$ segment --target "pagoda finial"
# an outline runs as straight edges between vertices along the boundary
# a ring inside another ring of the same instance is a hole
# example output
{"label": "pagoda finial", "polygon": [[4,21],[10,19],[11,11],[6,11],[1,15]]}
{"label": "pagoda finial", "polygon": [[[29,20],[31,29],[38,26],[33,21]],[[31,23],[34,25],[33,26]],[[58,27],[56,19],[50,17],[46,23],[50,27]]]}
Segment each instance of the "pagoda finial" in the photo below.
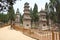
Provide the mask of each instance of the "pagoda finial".
{"label": "pagoda finial", "polygon": [[19,13],[19,10],[18,7],[16,13]]}
{"label": "pagoda finial", "polygon": [[29,5],[29,3],[27,2],[23,5]]}
{"label": "pagoda finial", "polygon": [[18,7],[16,13],[16,14],[20,14]]}

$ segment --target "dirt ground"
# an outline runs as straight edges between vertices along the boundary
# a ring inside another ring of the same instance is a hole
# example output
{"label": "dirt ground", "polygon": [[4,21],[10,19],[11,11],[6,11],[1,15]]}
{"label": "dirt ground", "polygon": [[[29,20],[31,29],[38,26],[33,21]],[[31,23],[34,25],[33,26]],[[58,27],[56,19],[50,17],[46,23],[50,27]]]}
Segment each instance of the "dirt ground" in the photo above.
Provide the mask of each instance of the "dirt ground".
{"label": "dirt ground", "polygon": [[0,40],[37,40],[32,38],[31,38],[23,34],[22,32],[14,30],[13,28],[11,31],[10,26],[6,26],[8,27],[0,28]]}

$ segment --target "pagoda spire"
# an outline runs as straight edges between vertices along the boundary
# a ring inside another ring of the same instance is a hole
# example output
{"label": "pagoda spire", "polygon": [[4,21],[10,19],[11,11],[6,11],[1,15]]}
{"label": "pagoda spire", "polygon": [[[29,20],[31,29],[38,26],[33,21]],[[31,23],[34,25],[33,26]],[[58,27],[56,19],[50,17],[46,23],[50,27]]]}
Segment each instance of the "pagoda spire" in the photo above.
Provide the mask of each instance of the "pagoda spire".
{"label": "pagoda spire", "polygon": [[15,24],[18,26],[20,26],[20,13],[18,7],[16,13]]}
{"label": "pagoda spire", "polygon": [[23,21],[23,26],[28,29],[31,28],[31,20],[29,8],[30,7],[28,2],[27,1],[24,5],[24,10]]}
{"label": "pagoda spire", "polygon": [[16,13],[17,14],[19,14],[20,13],[18,7]]}

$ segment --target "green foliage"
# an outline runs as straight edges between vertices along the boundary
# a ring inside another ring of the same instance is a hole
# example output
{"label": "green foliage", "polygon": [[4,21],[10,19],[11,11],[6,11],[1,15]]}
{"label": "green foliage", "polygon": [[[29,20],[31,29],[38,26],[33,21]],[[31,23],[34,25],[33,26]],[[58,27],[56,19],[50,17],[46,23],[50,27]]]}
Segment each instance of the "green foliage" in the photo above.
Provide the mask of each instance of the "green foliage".
{"label": "green foliage", "polygon": [[8,22],[8,18],[7,14],[5,15],[3,15],[3,20],[1,21],[5,23]]}
{"label": "green foliage", "polygon": [[[52,14],[52,17],[51,18],[55,15],[56,18],[55,19],[57,21],[57,23],[59,23],[60,24],[60,0],[50,0],[51,6],[50,7],[52,9],[52,12],[51,13],[54,13],[54,6],[56,10],[56,14]],[[57,19],[57,20],[56,19]]]}
{"label": "green foliage", "polygon": [[32,8],[30,8],[30,17],[32,17]]}
{"label": "green foliage", "polygon": [[32,26],[33,21],[34,22],[36,27],[36,23],[37,23],[39,19],[38,12],[38,8],[37,4],[35,4],[33,9],[33,11],[31,7],[30,11],[31,23],[31,28]]}
{"label": "green foliage", "polygon": [[37,22],[39,20],[38,13],[38,9],[37,4],[35,4],[33,9],[33,13],[31,14],[33,14],[33,18],[34,22]]}
{"label": "green foliage", "polygon": [[50,0],[51,3],[55,4],[56,0]]}
{"label": "green foliage", "polygon": [[30,12],[31,21],[33,21],[33,12],[31,7]]}
{"label": "green foliage", "polygon": [[0,22],[2,20],[3,16],[2,12],[1,14],[0,12]]}
{"label": "green foliage", "polygon": [[13,6],[11,6],[8,11],[9,20],[11,21],[15,21],[15,15],[14,11]]}
{"label": "green foliage", "polygon": [[8,23],[8,15],[6,14],[0,13],[0,22],[6,23],[7,21]]}
{"label": "green foliage", "polygon": [[47,4],[46,2],[45,7],[46,13],[48,9],[48,2]]}
{"label": "green foliage", "polygon": [[[56,0],[50,0],[50,3],[48,5],[46,2],[45,8],[47,16],[45,17],[47,17],[47,21],[50,19],[51,19],[53,23],[56,23],[58,19],[57,20],[57,15],[58,15],[56,7],[57,5],[56,1],[57,2]],[[59,5],[58,7],[58,11],[59,11]],[[56,10],[55,12],[55,8]],[[49,23],[47,23],[47,24],[48,24]]]}
{"label": "green foliage", "polygon": [[57,20],[59,21],[57,21],[60,25],[60,4],[57,0],[56,10],[57,16]]}
{"label": "green foliage", "polygon": [[57,20],[56,13],[50,12],[49,16],[50,14],[50,19],[54,22],[52,23],[56,23]]}
{"label": "green foliage", "polygon": [[[51,13],[50,16],[51,19],[56,23],[58,23],[59,30],[60,28],[60,0],[50,0],[50,8],[53,10],[49,13]],[[54,12],[54,7],[56,10],[56,12]]]}
{"label": "green foliage", "polygon": [[14,11],[13,6],[10,6],[8,11],[8,15],[11,27],[12,29],[12,25],[14,24],[15,19],[15,15]]}
{"label": "green foliage", "polygon": [[20,23],[23,24],[23,15],[20,14]]}
{"label": "green foliage", "polygon": [[49,25],[49,18],[48,7],[48,3],[45,4],[45,6],[46,16],[47,22],[48,27]]}
{"label": "green foliage", "polygon": [[32,28],[32,24],[34,20],[33,19],[33,13],[32,8],[30,8],[30,12],[31,22],[31,26]]}
{"label": "green foliage", "polygon": [[30,16],[32,19],[32,21],[37,22],[39,20],[38,13],[38,9],[37,4],[35,4],[33,9],[33,11],[31,7],[30,12]]}

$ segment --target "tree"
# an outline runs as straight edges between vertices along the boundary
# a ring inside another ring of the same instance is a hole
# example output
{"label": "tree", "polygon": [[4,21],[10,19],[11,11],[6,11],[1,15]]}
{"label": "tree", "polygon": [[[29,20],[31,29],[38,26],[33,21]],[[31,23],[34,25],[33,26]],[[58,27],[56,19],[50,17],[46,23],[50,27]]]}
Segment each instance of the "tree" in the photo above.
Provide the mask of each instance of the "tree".
{"label": "tree", "polygon": [[33,12],[32,8],[30,8],[30,12],[31,22],[31,26],[32,28],[32,24],[34,20],[33,19]]}
{"label": "tree", "polygon": [[45,5],[46,14],[47,24],[49,27],[49,12],[48,9],[49,11],[48,6],[49,6],[47,2]]}
{"label": "tree", "polygon": [[50,18],[52,21],[54,18],[54,9],[52,5],[51,3],[49,9],[50,7],[50,14],[49,12]]}
{"label": "tree", "polygon": [[58,26],[60,30],[60,0],[50,0],[50,2],[53,6],[54,8],[55,6],[57,18],[57,22],[59,25]]}
{"label": "tree", "polygon": [[14,10],[12,5],[10,8],[9,6],[8,14],[11,26],[12,28],[13,22],[14,20],[15,22],[15,15]]}
{"label": "tree", "polygon": [[30,16],[33,20],[33,12],[31,7],[30,10]]}
{"label": "tree", "polygon": [[35,4],[33,10],[33,14],[32,12],[33,16],[33,20],[35,23],[35,27],[36,25],[36,21],[37,23],[39,19],[38,12],[38,7],[36,3]]}
{"label": "tree", "polygon": [[3,15],[4,14],[0,13],[0,21],[2,21]]}
{"label": "tree", "polygon": [[[0,2],[2,2],[0,3],[0,12],[2,11],[3,13],[5,9],[6,9],[6,11],[8,11],[8,14],[9,14],[9,19],[11,23],[10,23],[12,28],[12,21],[14,20],[14,10],[13,10],[13,6],[16,0],[0,0]],[[1,3],[3,3],[4,5],[1,4]],[[8,9],[6,9],[7,7]],[[5,6],[4,6],[5,5]]]}
{"label": "tree", "polygon": [[8,21],[8,15],[7,14],[3,14],[3,18],[2,21],[3,23],[7,23]]}
{"label": "tree", "polygon": [[51,23],[56,23],[57,19],[56,21],[57,17],[56,19],[56,12],[55,8],[56,10],[55,6],[56,4],[55,0],[50,0],[50,4],[49,2],[48,7],[45,8],[48,8],[49,12],[48,10],[49,15],[49,19],[53,20],[52,21]]}
{"label": "tree", "polygon": [[0,22],[7,23],[8,21],[8,15],[6,14],[0,13]]}
{"label": "tree", "polygon": [[23,15],[20,14],[20,23],[23,24]]}
{"label": "tree", "polygon": [[57,19],[57,21],[59,29],[60,31],[60,0],[56,0],[57,3],[55,7],[56,7]]}
{"label": "tree", "polygon": [[57,2],[56,6],[54,7],[56,7],[57,19],[58,24],[60,24],[60,1],[59,0],[55,1]]}

